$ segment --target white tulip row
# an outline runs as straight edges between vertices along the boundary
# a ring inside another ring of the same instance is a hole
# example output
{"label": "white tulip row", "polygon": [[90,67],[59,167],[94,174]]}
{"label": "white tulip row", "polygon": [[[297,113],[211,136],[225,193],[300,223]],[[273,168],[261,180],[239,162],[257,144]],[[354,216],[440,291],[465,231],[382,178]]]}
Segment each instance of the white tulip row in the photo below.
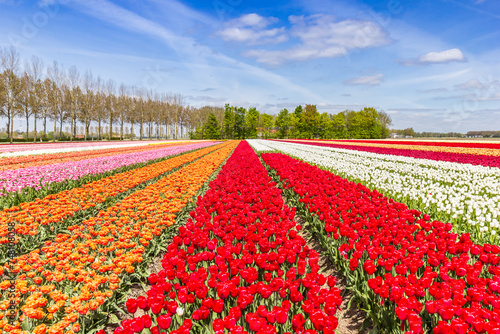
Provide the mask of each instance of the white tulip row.
{"label": "white tulip row", "polygon": [[[49,154],[60,153],[73,152],[106,149],[120,148],[133,147],[146,146],[151,144],[153,142],[136,142],[125,144],[112,144],[104,143],[100,145],[96,145],[91,142],[91,144],[87,146],[85,144],[77,146],[63,147],[66,145],[62,144],[58,147],[58,144],[52,144],[54,148],[38,149],[29,150],[6,152],[0,152],[0,158],[14,157],[19,156],[25,156],[43,154]],[[8,147],[16,151],[16,145]]]}
{"label": "white tulip row", "polygon": [[265,145],[269,142],[267,141],[260,140],[254,139],[247,139],[247,141],[251,146],[253,149],[259,152],[268,151],[274,151],[274,149],[269,147],[268,145]]}
{"label": "white tulip row", "polygon": [[258,151],[263,151],[273,149],[308,162],[325,168],[342,177],[359,182],[413,208],[417,209],[429,214],[435,219],[453,223],[456,232],[469,232],[477,242],[498,242],[497,235],[500,224],[500,168],[464,164],[366,152],[309,145],[269,141],[256,140],[248,142]]}

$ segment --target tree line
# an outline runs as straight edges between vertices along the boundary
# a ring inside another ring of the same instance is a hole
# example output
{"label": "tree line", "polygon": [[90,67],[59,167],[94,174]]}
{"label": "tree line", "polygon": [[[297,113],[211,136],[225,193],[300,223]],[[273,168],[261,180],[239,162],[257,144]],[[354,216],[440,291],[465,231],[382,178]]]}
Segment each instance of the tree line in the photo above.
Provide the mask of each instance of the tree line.
{"label": "tree line", "polygon": [[[198,126],[206,119],[209,112],[216,113],[219,108],[207,107],[198,109],[184,104],[182,95],[162,93],[134,86],[130,87],[123,84],[118,84],[113,80],[105,80],[99,76],[95,76],[88,70],[81,74],[75,66],[66,69],[56,61],[46,66],[41,58],[34,56],[23,62],[18,51],[14,46],[0,48],[0,116],[7,119],[6,133],[12,144],[14,136],[14,118],[24,119],[26,123],[26,133],[30,135],[30,120],[34,120],[33,142],[39,137],[38,126],[39,121],[43,129],[41,136],[46,140],[48,131],[48,120],[53,123],[53,140],[60,139],[63,135],[63,124],[69,125],[69,140],[76,140],[78,124],[84,128],[83,140],[90,139],[91,124],[96,124],[97,139],[110,139],[118,137],[122,141],[130,125],[130,134],[134,133],[134,125],[139,125],[139,139],[150,138],[179,138],[186,137],[190,131]],[[113,133],[113,124],[115,129],[119,126],[119,133]],[[103,132],[103,125],[108,129],[107,133]]]}
{"label": "tree line", "polygon": [[240,139],[261,137],[266,138],[303,138],[342,139],[387,138],[389,134],[389,127],[392,123],[390,116],[373,108],[365,108],[359,111],[347,110],[336,114],[318,113],[316,105],[307,104],[304,108],[299,104],[291,114],[287,109],[281,110],[277,116],[261,113],[254,108],[247,109],[226,104],[224,111],[220,110],[216,113],[209,113],[204,120],[191,134],[192,139]]}

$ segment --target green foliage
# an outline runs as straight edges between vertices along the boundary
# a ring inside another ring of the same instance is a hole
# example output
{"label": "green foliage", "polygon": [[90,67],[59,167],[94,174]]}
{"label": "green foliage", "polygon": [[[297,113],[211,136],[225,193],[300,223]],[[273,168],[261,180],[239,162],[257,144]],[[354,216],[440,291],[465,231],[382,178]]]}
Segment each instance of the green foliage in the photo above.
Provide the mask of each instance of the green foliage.
{"label": "green foliage", "polygon": [[306,105],[304,110],[301,116],[301,122],[303,126],[302,132],[305,137],[310,139],[315,137],[316,133],[318,132],[319,126],[319,114],[317,110],[316,105]]}
{"label": "green foliage", "polygon": [[225,105],[224,120],[223,126],[224,132],[224,138],[227,139],[233,139],[234,137],[235,119],[235,115],[234,111],[235,107],[232,107],[228,104]]}
{"label": "green foliage", "polygon": [[267,114],[261,114],[259,125],[261,129],[261,136],[266,139],[271,137],[271,131],[274,125],[275,121],[274,116]]}
{"label": "green foliage", "polygon": [[210,112],[207,123],[205,127],[205,138],[208,139],[219,139],[220,137],[220,130],[218,122],[214,114]]}
{"label": "green foliage", "polygon": [[347,136],[346,124],[345,119],[345,113],[339,113],[331,116],[332,126],[332,137],[330,138],[345,139]]}
{"label": "green foliage", "polygon": [[332,120],[328,114],[328,113],[325,112],[319,115],[317,133],[321,139],[328,139],[333,137],[333,124]]}
{"label": "green foliage", "polygon": [[[259,113],[256,108],[250,108],[247,112],[246,108],[231,106],[226,103],[222,128],[223,133],[220,133],[220,126],[215,115],[211,115],[205,124],[195,130],[190,136],[194,139],[211,138],[240,139],[261,137],[266,138],[274,137],[281,138],[296,138],[349,139],[370,139],[387,138],[390,133],[389,127],[392,123],[390,116],[384,112],[380,112],[373,108],[368,107],[358,111],[348,110],[335,114],[319,113],[315,105],[297,106],[292,114],[286,109],[281,110],[277,116]],[[273,134],[274,125],[277,131]],[[211,128],[207,134],[209,123]]]}
{"label": "green foliage", "polygon": [[246,137],[246,122],[245,122],[247,111],[244,107],[240,107],[236,109],[235,113],[234,132],[235,138],[240,139],[245,139]]}
{"label": "green foliage", "polygon": [[279,138],[287,138],[290,126],[290,120],[291,118],[287,109],[285,108],[279,112],[278,116],[275,123],[277,128],[278,128],[278,134]]}
{"label": "green foliage", "polygon": [[247,138],[257,138],[257,125],[258,127],[260,113],[258,112],[256,108],[250,108],[247,113],[246,116],[246,134]]}

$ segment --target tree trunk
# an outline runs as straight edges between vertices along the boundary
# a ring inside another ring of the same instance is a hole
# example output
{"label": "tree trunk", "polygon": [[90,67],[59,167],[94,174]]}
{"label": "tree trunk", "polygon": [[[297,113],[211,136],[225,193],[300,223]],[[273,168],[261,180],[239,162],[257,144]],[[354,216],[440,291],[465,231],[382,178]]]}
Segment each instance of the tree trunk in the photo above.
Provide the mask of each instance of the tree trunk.
{"label": "tree trunk", "polygon": [[46,126],[47,120],[47,116],[44,116],[44,121],[43,125],[44,123],[44,127],[43,134],[44,132],[43,136],[45,140],[47,136]]}
{"label": "tree trunk", "polygon": [[56,139],[57,125],[57,111],[56,109],[58,108],[55,108],[54,115],[54,132],[53,141],[54,143]]}
{"label": "tree trunk", "polygon": [[123,141],[123,128],[124,124],[123,119],[123,114],[121,114],[121,118],[120,133],[120,140]]}
{"label": "tree trunk", "polygon": [[87,118],[85,121],[85,141],[87,141],[89,136],[89,130],[90,122]]}
{"label": "tree trunk", "polygon": [[77,137],[76,139],[77,134],[77,125],[76,112],[76,108],[73,112],[73,130],[72,128],[73,137],[76,141]]}
{"label": "tree trunk", "polygon": [[110,110],[109,126],[110,126],[109,131],[109,139],[111,142],[112,138],[112,119],[111,112]]}
{"label": "tree trunk", "polygon": [[59,139],[63,138],[62,137],[63,129],[63,119],[61,114],[60,121],[60,126]]}
{"label": "tree trunk", "polygon": [[29,116],[26,116],[26,125],[27,139],[27,143],[29,140]]}
{"label": "tree trunk", "polygon": [[13,127],[14,119],[13,110],[11,107],[9,111],[10,119],[10,144],[14,143],[13,142]]}
{"label": "tree trunk", "polygon": [[37,137],[37,111],[36,113],[37,108],[35,106],[34,113],[34,143],[36,143]]}
{"label": "tree trunk", "polygon": [[101,119],[99,116],[98,123],[98,140],[101,140]]}

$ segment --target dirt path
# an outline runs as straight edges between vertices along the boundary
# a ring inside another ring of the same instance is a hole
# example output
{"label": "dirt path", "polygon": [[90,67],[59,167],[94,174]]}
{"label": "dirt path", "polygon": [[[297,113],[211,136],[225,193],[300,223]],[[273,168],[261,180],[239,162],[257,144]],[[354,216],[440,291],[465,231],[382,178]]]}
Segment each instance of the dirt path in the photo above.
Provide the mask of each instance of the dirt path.
{"label": "dirt path", "polygon": [[347,288],[347,283],[345,277],[341,274],[339,272],[333,264],[325,255],[325,250],[320,245],[317,239],[313,237],[311,232],[305,223],[305,219],[297,214],[295,220],[302,228],[298,234],[306,240],[308,247],[318,252],[319,258],[320,272],[326,276],[333,276],[337,278],[337,287],[341,290],[343,301],[340,310],[337,311],[336,316],[339,322],[335,334],[367,334],[371,331],[371,326],[367,329],[363,331],[360,331],[366,318],[366,313],[363,311],[358,309],[356,302],[354,299],[349,310],[345,311],[349,302],[353,296]]}

